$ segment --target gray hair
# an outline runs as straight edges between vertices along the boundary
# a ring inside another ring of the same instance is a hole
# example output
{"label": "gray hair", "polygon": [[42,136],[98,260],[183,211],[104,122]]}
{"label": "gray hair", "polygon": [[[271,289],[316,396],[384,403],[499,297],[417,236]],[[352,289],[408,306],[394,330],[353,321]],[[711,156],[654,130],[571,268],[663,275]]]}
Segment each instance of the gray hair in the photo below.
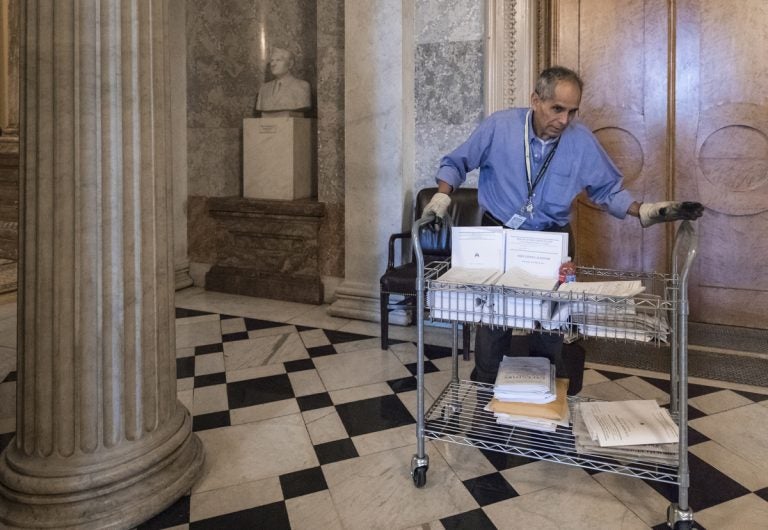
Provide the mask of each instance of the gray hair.
{"label": "gray hair", "polygon": [[553,66],[541,72],[537,80],[535,88],[535,93],[543,100],[548,100],[553,98],[556,84],[561,81],[566,81],[576,84],[581,92],[583,91],[583,81],[576,72],[568,68],[561,66]]}

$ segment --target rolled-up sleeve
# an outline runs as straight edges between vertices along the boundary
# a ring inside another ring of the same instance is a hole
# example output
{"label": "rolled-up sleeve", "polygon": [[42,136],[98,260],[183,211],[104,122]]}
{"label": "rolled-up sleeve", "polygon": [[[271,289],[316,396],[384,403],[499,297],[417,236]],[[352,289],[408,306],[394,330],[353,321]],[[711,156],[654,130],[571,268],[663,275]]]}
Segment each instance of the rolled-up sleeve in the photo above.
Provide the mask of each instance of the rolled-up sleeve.
{"label": "rolled-up sleeve", "polygon": [[628,210],[634,200],[630,192],[623,187],[623,176],[599,143],[594,139],[591,143],[588,154],[583,161],[584,167],[589,168],[591,175],[590,182],[586,187],[587,194],[591,201],[606,208],[611,215],[620,219],[625,218]]}
{"label": "rolled-up sleeve", "polygon": [[485,120],[477,127],[466,141],[453,151],[442,158],[440,162],[440,166],[437,173],[436,180],[448,183],[455,189],[465,182],[467,173],[482,166],[492,141],[494,132],[496,117],[492,116]]}

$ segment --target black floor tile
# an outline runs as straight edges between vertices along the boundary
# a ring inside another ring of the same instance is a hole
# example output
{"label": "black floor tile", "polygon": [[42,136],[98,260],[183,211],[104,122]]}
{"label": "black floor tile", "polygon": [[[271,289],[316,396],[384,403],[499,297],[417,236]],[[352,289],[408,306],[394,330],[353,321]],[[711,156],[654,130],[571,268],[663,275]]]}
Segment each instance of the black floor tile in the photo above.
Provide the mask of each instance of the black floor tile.
{"label": "black floor tile", "polygon": [[220,314],[220,320],[224,320],[238,318],[243,318],[238,316],[226,314]]}
{"label": "black floor tile", "polygon": [[214,373],[197,376],[194,379],[194,388],[199,388],[207,386],[211,386],[219,384],[226,384],[226,375],[223,371],[218,373]]}
{"label": "black floor tile", "polygon": [[299,360],[289,361],[283,363],[287,373],[314,369],[315,367],[314,362],[310,359],[301,359]]}
{"label": "black floor tile", "polygon": [[[425,359],[424,366],[424,373],[430,373],[437,372],[440,370],[430,361]],[[417,363],[409,363],[404,366],[415,376],[417,375]]]}
{"label": "black floor tile", "polygon": [[480,450],[483,454],[496,469],[500,471],[527,464],[536,461],[533,459],[517,455],[512,455],[494,451],[484,450]]}
{"label": "black floor tile", "polygon": [[337,353],[335,349],[332,345],[325,345],[323,346],[319,346],[315,347],[307,348],[307,351],[310,357],[311,358],[320,357],[322,356],[333,355]]}
{"label": "black floor tile", "polygon": [[[715,468],[693,454],[689,453],[688,460],[690,471],[690,486],[688,490],[689,504],[694,513],[748,494],[748,490]],[[678,488],[674,485],[652,481],[645,481],[671,502],[678,502]]]}
{"label": "black floor tile", "polygon": [[190,377],[194,377],[195,365],[195,359],[192,355],[188,357],[182,357],[176,359],[176,373],[177,379],[181,379]]}
{"label": "black floor tile", "polygon": [[281,502],[274,503],[194,522],[189,525],[190,530],[262,530],[290,530],[290,524],[285,503]]}
{"label": "black floor tile", "polygon": [[12,371],[8,373],[8,374],[2,382],[3,383],[13,382],[17,381],[17,371]]}
{"label": "black floor tile", "polygon": [[333,344],[363,340],[375,338],[371,336],[351,333],[334,330],[323,330],[329,341]]}
{"label": "black floor tile", "polygon": [[448,517],[440,520],[446,530],[496,530],[497,528],[488,517],[483,510],[478,508],[478,509]]}
{"label": "black floor tile", "polygon": [[336,407],[338,414],[350,437],[415,423],[414,418],[396,395],[386,395],[384,396],[338,405]]}
{"label": "black floor tile", "polygon": [[756,496],[757,495],[768,502],[768,487],[762,489],[755,492]]}
{"label": "black floor tile", "polygon": [[215,343],[206,345],[196,346],[194,351],[195,355],[199,355],[212,353],[223,352],[223,343]]}
{"label": "black floor tile", "polygon": [[221,411],[207,414],[197,415],[193,417],[193,431],[197,432],[199,431],[229,426],[231,425],[228,411]]}
{"label": "black floor tile", "polygon": [[328,392],[323,393],[313,394],[296,398],[300,409],[302,412],[332,406],[333,404]]}
{"label": "black floor tile", "polygon": [[768,395],[761,394],[743,391],[737,390],[732,390],[732,391],[757,403],[759,403],[768,400]]}
{"label": "black floor tile", "polygon": [[293,398],[294,394],[289,378],[286,374],[279,374],[277,375],[229,383],[227,385],[228,404],[230,409],[239,408]]}
{"label": "black floor tile", "polygon": [[428,359],[432,360],[441,358],[450,357],[452,356],[452,348],[450,347],[431,345],[426,344],[424,348],[424,356]]}
{"label": "black floor tile", "polygon": [[185,524],[189,522],[190,508],[190,496],[183,496],[172,505],[162,512],[151,519],[139,525],[135,530],[160,530],[171,527]]}
{"label": "black floor tile", "polygon": [[279,478],[283,494],[285,500],[325,490],[328,488],[324,475],[320,467],[316,467],[282,475]]}
{"label": "black floor tile", "polygon": [[247,331],[251,331],[255,330],[266,329],[277,327],[282,327],[290,324],[256,319],[246,317],[244,320],[245,326]]}
{"label": "black floor tile", "polygon": [[511,498],[518,496],[518,494],[500,473],[496,472],[471,479],[462,482],[480,506],[485,506]]}
{"label": "black floor tile", "polygon": [[314,446],[315,451],[319,462],[322,465],[357,457],[359,456],[351,439],[347,438],[321,444]]}
{"label": "black floor tile", "polygon": [[197,316],[212,315],[213,313],[202,311],[196,310],[177,307],[175,311],[175,315],[177,319]]}
{"label": "black floor tile", "polygon": [[235,332],[222,335],[222,342],[231,342],[235,341],[246,340],[250,338],[246,330],[242,332]]}
{"label": "black floor tile", "polygon": [[392,390],[396,393],[398,393],[416,390],[417,388],[417,379],[414,377],[399,378],[401,379],[392,380],[387,382]]}
{"label": "black floor tile", "polygon": [[6,433],[0,434],[0,453],[2,453],[5,449],[11,442],[15,435],[15,432],[9,432],[11,433]]}

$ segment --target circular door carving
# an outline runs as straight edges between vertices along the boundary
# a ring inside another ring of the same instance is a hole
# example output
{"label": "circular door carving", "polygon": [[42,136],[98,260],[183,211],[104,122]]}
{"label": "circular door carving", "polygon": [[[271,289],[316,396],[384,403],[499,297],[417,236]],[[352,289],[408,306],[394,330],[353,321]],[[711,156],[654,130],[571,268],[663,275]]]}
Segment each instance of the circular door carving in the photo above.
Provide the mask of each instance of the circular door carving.
{"label": "circular door carving", "polygon": [[717,130],[704,139],[700,149],[698,159],[699,165],[704,176],[709,183],[726,191],[745,192],[755,190],[768,182],[768,139],[765,134],[753,127],[742,125],[728,125]]}

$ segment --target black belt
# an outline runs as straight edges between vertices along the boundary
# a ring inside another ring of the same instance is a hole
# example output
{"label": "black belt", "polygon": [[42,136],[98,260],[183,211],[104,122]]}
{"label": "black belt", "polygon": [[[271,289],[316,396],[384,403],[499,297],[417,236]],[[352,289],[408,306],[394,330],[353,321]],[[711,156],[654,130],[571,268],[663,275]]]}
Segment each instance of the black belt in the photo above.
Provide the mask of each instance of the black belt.
{"label": "black belt", "polygon": [[483,226],[505,226],[505,224],[494,216],[489,212],[485,211],[483,216],[482,223]]}

